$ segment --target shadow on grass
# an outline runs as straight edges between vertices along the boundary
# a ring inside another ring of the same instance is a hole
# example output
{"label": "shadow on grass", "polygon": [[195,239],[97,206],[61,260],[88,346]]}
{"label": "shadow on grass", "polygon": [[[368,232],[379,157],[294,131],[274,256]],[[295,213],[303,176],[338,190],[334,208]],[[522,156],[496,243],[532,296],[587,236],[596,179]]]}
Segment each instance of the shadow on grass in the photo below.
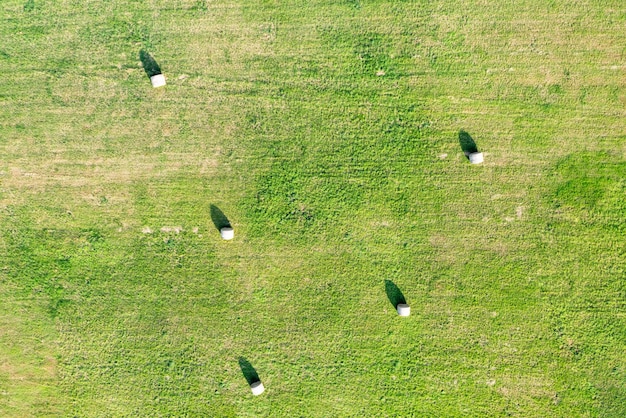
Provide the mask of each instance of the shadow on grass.
{"label": "shadow on grass", "polygon": [[257,371],[255,369],[248,360],[243,357],[239,357],[239,365],[244,376],[248,384],[251,385],[256,382],[260,381]]}
{"label": "shadow on grass", "polygon": [[230,222],[224,213],[216,206],[212,204],[210,206],[210,210],[211,218],[214,224],[218,231],[225,227],[231,227]]}
{"label": "shadow on grass", "polygon": [[469,155],[478,151],[477,145],[473,139],[470,134],[463,130],[460,130],[459,135],[459,141],[462,151],[464,152],[465,156],[469,158]]}
{"label": "shadow on grass", "polygon": [[142,49],[139,53],[139,56],[142,63],[144,69],[146,73],[149,78],[155,75],[161,74],[162,72],[160,67],[156,61],[146,50]]}
{"label": "shadow on grass", "polygon": [[385,280],[385,289],[389,300],[396,309],[399,304],[405,304],[406,300],[403,294],[399,288],[393,282],[389,280]]}

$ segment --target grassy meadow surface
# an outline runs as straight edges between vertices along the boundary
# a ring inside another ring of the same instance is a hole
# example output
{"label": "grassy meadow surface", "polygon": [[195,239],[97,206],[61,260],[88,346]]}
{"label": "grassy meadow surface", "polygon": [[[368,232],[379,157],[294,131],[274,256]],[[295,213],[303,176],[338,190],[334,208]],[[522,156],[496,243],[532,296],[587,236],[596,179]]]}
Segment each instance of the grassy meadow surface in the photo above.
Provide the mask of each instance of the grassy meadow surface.
{"label": "grassy meadow surface", "polygon": [[[622,0],[555,1],[197,0],[3,0],[0,9],[0,416],[15,417],[247,417],[402,417],[417,416],[626,417],[626,7]],[[153,90],[139,58],[142,51],[160,65],[169,85]],[[390,299],[396,285],[411,306],[411,317],[398,318]],[[474,143],[485,155],[484,165],[469,165],[460,145]],[[216,228],[225,217],[235,227],[235,240],[222,241]],[[254,398],[245,380],[256,371],[267,391]]]}

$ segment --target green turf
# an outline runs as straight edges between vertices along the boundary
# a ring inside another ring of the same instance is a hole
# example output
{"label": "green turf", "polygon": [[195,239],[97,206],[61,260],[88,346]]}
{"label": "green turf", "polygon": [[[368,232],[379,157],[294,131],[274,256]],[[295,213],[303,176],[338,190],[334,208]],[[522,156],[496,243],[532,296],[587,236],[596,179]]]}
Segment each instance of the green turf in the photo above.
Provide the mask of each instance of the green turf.
{"label": "green turf", "polygon": [[[417,416],[626,417],[626,114],[626,9],[621,1],[384,1],[84,0],[4,0],[0,12],[0,416],[154,417],[161,416],[391,417]],[[411,306],[411,317],[399,318],[386,292],[386,280],[396,285]],[[167,77],[168,86],[153,90],[141,62],[149,54]],[[460,146],[469,136],[486,156],[484,165],[470,166]],[[219,209],[235,229],[234,241],[222,241],[214,224]],[[245,379],[257,372],[267,391],[254,398]]]}

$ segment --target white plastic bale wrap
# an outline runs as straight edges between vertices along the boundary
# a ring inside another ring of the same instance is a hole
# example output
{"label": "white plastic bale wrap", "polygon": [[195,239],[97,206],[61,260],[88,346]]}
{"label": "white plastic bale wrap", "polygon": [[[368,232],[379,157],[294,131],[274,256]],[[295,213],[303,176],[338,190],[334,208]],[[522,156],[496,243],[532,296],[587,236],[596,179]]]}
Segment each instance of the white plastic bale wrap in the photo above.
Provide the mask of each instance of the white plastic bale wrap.
{"label": "white plastic bale wrap", "polygon": [[253,395],[257,396],[263,393],[265,389],[262,383],[263,382],[258,381],[253,383],[250,386]]}
{"label": "white plastic bale wrap", "polygon": [[234,237],[234,231],[232,227],[224,227],[220,229],[220,231],[221,237],[225,240],[232,240]]}
{"label": "white plastic bale wrap", "polygon": [[471,164],[479,164],[483,162],[484,161],[482,152],[476,152],[469,154],[469,160]]}
{"label": "white plastic bale wrap", "polygon": [[153,87],[155,88],[159,87],[164,86],[166,85],[166,81],[164,75],[162,74],[158,74],[150,77],[151,82]]}
{"label": "white plastic bale wrap", "polygon": [[410,316],[410,306],[407,304],[398,304],[397,307],[397,311],[400,317],[401,316]]}

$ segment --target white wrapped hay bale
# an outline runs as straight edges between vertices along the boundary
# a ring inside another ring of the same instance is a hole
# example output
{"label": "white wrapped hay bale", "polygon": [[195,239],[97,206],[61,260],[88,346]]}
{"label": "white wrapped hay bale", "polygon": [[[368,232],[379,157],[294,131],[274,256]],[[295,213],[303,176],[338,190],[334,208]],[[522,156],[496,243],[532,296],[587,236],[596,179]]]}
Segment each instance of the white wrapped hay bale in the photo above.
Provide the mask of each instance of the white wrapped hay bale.
{"label": "white wrapped hay bale", "polygon": [[253,395],[257,396],[263,393],[265,389],[261,381],[259,381],[252,383],[250,386]]}
{"label": "white wrapped hay bale", "polygon": [[234,237],[234,231],[232,227],[222,227],[220,230],[221,237],[225,240],[232,240]]}
{"label": "white wrapped hay bale", "polygon": [[408,304],[402,303],[397,305],[397,311],[400,317],[401,316],[410,316],[410,307]]}
{"label": "white wrapped hay bale", "polygon": [[469,154],[469,160],[471,164],[479,164],[483,162],[484,161],[482,152],[475,152]]}
{"label": "white wrapped hay bale", "polygon": [[166,81],[164,75],[162,74],[158,74],[150,77],[151,82],[153,87],[155,88],[159,87],[164,86],[166,85]]}

